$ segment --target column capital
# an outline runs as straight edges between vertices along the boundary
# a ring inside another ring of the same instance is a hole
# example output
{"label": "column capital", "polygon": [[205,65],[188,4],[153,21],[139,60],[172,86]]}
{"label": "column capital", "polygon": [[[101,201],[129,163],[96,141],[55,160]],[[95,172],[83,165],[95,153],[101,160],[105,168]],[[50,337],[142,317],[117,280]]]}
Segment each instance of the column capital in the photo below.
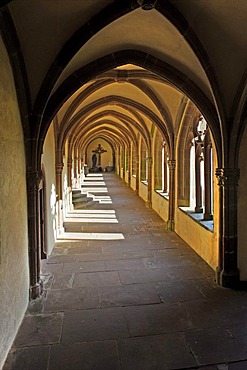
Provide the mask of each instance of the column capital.
{"label": "column capital", "polygon": [[168,164],[169,170],[174,171],[175,171],[176,165],[176,160],[168,160]]}
{"label": "column capital", "polygon": [[215,174],[218,181],[218,185],[226,187],[227,186],[231,186],[235,187],[238,186],[238,182],[240,175],[240,169],[236,168],[217,168]]}
{"label": "column capital", "polygon": [[57,175],[62,174],[63,169],[64,165],[63,163],[57,163],[56,166],[56,174],[59,174]]}

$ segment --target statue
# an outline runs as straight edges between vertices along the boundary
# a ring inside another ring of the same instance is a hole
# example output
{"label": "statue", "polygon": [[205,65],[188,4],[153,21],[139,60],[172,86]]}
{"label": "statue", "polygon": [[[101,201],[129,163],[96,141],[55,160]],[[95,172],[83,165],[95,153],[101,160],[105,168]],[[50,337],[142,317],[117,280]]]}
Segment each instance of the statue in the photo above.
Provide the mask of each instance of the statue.
{"label": "statue", "polygon": [[98,154],[98,165],[100,168],[101,164],[101,154],[103,154],[103,153],[108,151],[106,150],[104,150],[102,146],[100,145],[102,144],[98,144],[98,146],[95,150],[91,151],[95,154],[92,157],[92,162],[95,155],[95,166],[93,161],[93,167],[97,166],[96,165],[97,159],[96,154]]}
{"label": "statue", "polygon": [[95,153],[92,155],[92,167],[95,168],[96,166],[97,161],[97,157]]}

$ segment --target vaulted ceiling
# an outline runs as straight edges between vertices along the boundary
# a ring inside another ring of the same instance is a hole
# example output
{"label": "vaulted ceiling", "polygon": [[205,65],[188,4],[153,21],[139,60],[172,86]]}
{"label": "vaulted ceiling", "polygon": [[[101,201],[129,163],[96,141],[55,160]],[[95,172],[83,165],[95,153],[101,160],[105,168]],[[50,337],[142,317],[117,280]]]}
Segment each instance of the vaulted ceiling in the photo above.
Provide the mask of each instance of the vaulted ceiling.
{"label": "vaulted ceiling", "polygon": [[160,128],[167,140],[172,140],[178,129],[177,124],[181,105],[187,97],[195,103],[208,120],[216,139],[224,134],[224,123],[239,109],[245,104],[245,95],[247,56],[247,35],[246,31],[247,1],[243,0],[89,0],[78,1],[64,0],[37,0],[33,1],[21,0],[12,0],[6,5],[14,23],[25,63],[33,113],[42,118],[38,131],[43,139],[51,121],[56,114],[64,135],[70,135],[81,124],[94,132],[107,130],[116,136],[120,131],[124,137],[131,127],[141,133],[142,121],[148,130],[154,124]]}

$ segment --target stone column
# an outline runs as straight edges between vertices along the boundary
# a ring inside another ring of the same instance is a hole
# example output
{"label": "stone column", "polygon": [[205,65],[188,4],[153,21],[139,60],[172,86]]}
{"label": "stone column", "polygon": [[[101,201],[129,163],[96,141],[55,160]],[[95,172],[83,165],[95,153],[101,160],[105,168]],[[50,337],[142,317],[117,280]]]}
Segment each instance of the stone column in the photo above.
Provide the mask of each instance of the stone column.
{"label": "stone column", "polygon": [[165,143],[163,145],[164,150],[164,154],[163,171],[163,187],[162,191],[165,193],[167,193],[167,147]]}
{"label": "stone column", "polygon": [[169,174],[169,212],[167,224],[167,229],[171,231],[175,230],[174,229],[174,221],[175,201],[175,177],[176,161],[174,160],[168,160]]}
{"label": "stone column", "polygon": [[131,187],[131,175],[132,171],[131,164],[131,153],[129,148],[128,150],[128,154],[129,152],[128,157],[128,186]]}
{"label": "stone column", "polygon": [[38,198],[39,184],[41,180],[39,171],[31,171],[27,173],[27,183],[28,205],[28,239],[29,257],[30,279],[30,299],[35,299],[41,295],[43,289],[43,285],[40,276],[40,254],[38,236],[39,224],[38,226],[39,200]]}
{"label": "stone column", "polygon": [[74,177],[75,187],[78,188],[78,157],[74,157]]}
{"label": "stone column", "polygon": [[148,195],[146,205],[148,208],[152,208],[152,157],[148,157],[147,159],[148,165]]}
{"label": "stone column", "polygon": [[71,212],[74,208],[72,200],[72,158],[68,158],[67,165],[68,177],[67,181],[69,194],[68,192],[68,208]]}
{"label": "stone column", "polygon": [[78,172],[78,176],[80,176],[81,172],[81,157],[78,158],[78,164],[77,162],[78,166],[77,171]]}
{"label": "stone column", "polygon": [[220,219],[219,218],[220,226],[219,251],[219,263],[216,272],[216,277],[217,283],[225,287],[234,287],[238,285],[239,281],[239,274],[237,256],[238,239],[237,230],[237,189],[240,172],[240,170],[236,168],[218,168],[216,171],[216,175],[218,182],[220,194],[219,193]]}
{"label": "stone column", "polygon": [[121,151],[119,147],[118,154],[118,174],[121,179]]}
{"label": "stone column", "polygon": [[58,200],[62,200],[62,177],[63,165],[64,167],[63,163],[57,163],[56,166],[56,192],[58,196]]}
{"label": "stone column", "polygon": [[72,187],[72,158],[68,158],[67,163],[68,179],[67,178],[68,186],[68,187]]}
{"label": "stone column", "polygon": [[62,183],[62,179],[63,163],[60,163],[56,164],[56,192],[58,197],[57,202],[57,226],[57,231],[60,236],[64,231],[63,224],[63,214],[62,210],[63,208],[63,204],[62,189],[63,191]]}
{"label": "stone column", "polygon": [[201,213],[203,212],[202,201],[202,196],[201,177],[201,169],[200,171],[201,160],[202,160],[200,156],[196,150],[195,161],[195,187],[196,199],[196,203],[195,212],[197,213]]}
{"label": "stone column", "polygon": [[204,167],[205,177],[205,205],[204,220],[211,220],[213,219],[211,205],[212,200],[211,181],[211,170],[212,172],[211,163],[211,147],[213,147],[209,144],[205,149]]}
{"label": "stone column", "polygon": [[121,152],[121,162],[122,174],[122,178],[125,182],[125,159],[126,161],[125,152],[125,147],[122,147]]}
{"label": "stone column", "polygon": [[116,160],[115,151],[113,151],[112,154],[112,163],[114,171],[116,171]]}
{"label": "stone column", "polygon": [[[137,194],[139,194],[139,189],[140,175],[140,171],[139,164],[140,166],[139,160],[139,156],[137,153],[136,158],[136,187],[135,194],[139,195]],[[137,151],[138,153],[138,148]]]}

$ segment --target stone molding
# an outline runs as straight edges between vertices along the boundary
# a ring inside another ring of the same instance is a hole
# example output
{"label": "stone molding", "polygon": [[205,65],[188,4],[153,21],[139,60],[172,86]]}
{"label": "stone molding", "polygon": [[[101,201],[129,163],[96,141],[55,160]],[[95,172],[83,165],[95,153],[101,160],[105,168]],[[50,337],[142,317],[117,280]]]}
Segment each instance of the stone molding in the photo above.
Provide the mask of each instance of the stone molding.
{"label": "stone molding", "polygon": [[176,160],[168,160],[168,166],[170,171],[175,171],[176,167]]}
{"label": "stone molding", "polygon": [[220,186],[227,187],[237,187],[240,175],[240,170],[237,168],[217,168],[215,174],[218,181],[218,185]]}

